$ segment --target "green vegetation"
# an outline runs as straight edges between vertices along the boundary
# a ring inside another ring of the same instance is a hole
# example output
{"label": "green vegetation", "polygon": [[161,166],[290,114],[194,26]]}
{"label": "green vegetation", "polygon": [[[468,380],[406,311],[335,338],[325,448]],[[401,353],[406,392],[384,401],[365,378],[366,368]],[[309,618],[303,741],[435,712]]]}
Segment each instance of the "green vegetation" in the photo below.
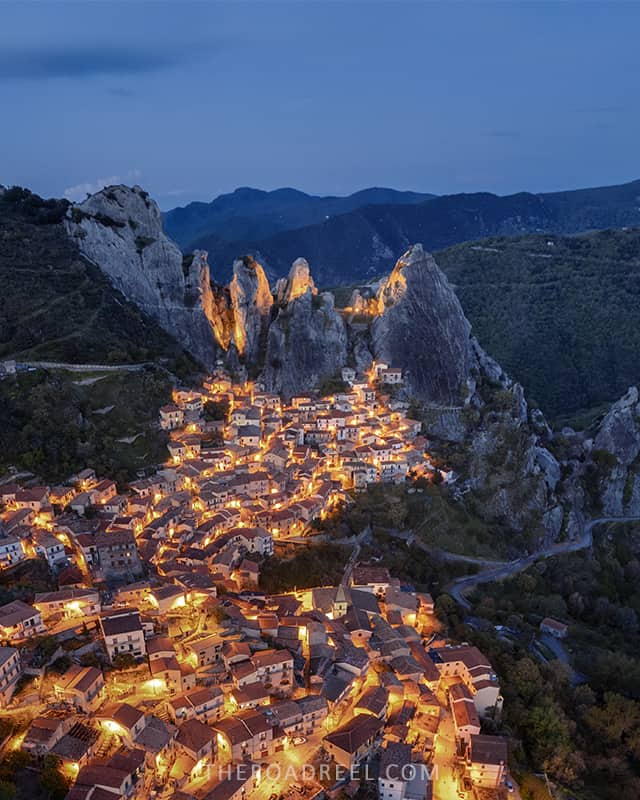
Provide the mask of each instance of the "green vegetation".
{"label": "green vegetation", "polygon": [[[454,604],[444,595],[438,599],[438,608],[457,638],[476,643],[489,656],[499,675],[505,704],[501,730],[514,738],[517,767],[525,771],[547,771],[550,777],[566,787],[581,800],[631,800],[640,796],[640,622],[640,529],[631,523],[598,530],[592,550],[549,559],[506,581],[477,587],[472,615],[509,628],[499,636],[493,628],[481,632],[462,623]],[[571,662],[570,668],[556,660],[546,661],[550,654],[547,647],[540,656],[531,645],[543,616],[551,616],[569,622],[569,636],[564,645]],[[574,669],[582,679],[568,680]]]}
{"label": "green vegetation", "polygon": [[66,201],[42,199],[26,190],[15,187],[0,195],[0,280],[3,290],[0,294],[0,359],[61,361],[75,363],[104,363],[135,362],[167,359],[168,367],[183,374],[194,370],[195,365],[174,340],[115,289],[99,269],[84,259],[66,233],[63,222],[68,206]]}
{"label": "green vegetation", "polygon": [[141,255],[144,249],[152,244],[157,240],[151,237],[138,236],[135,241],[137,252]]}
{"label": "green vegetation", "polygon": [[444,560],[437,552],[428,553],[415,544],[408,545],[383,533],[375,533],[372,544],[361,549],[360,559],[365,562],[375,560],[378,565],[388,568],[391,575],[412,586],[418,591],[438,592],[455,577],[476,573],[477,565],[470,563]]}
{"label": "green vegetation", "polygon": [[387,529],[411,530],[419,541],[432,548],[468,555],[495,558],[508,554],[505,545],[509,538],[504,530],[504,536],[499,536],[495,526],[490,527],[476,515],[470,513],[463,504],[452,497],[448,487],[432,483],[424,479],[420,479],[410,486],[404,485],[393,486],[380,484],[368,485],[367,490],[356,495],[353,504],[347,508],[344,518],[350,532],[358,533],[369,524],[376,533],[384,534]]}
{"label": "green vegetation", "polygon": [[60,759],[54,755],[50,754],[44,757],[43,765],[38,778],[39,786],[50,800],[64,800],[69,788],[70,781],[64,776],[61,770],[62,763]]}
{"label": "green vegetation", "polygon": [[229,410],[229,404],[227,400],[215,401],[211,400],[204,403],[203,410],[205,420],[210,421],[221,421],[227,418]]}
{"label": "green vegetation", "polygon": [[0,572],[0,606],[18,598],[31,603],[35,594],[55,590],[57,586],[44,559],[29,559]]}
{"label": "green vegetation", "polygon": [[[29,765],[31,760],[29,755],[19,750],[11,750],[0,762],[0,800],[13,800],[17,795],[17,782],[20,773]],[[6,731],[5,735],[11,731]]]}
{"label": "green vegetation", "polygon": [[260,573],[260,588],[268,593],[274,593],[317,586],[334,585],[338,583],[342,575],[344,567],[349,557],[350,549],[333,544],[327,544],[310,547],[288,560],[271,558],[262,563]]}
{"label": "green vegetation", "polygon": [[639,305],[640,287],[640,229],[606,231],[586,235],[567,237],[543,234],[511,238],[497,237],[451,247],[436,254],[437,261],[455,287],[463,307],[480,342],[507,372],[522,383],[529,398],[536,400],[544,412],[552,419],[588,409],[617,398],[640,379],[637,355],[640,345]]}
{"label": "green vegetation", "polygon": [[324,397],[349,391],[349,385],[343,380],[339,374],[325,379],[319,386],[319,392],[320,396]]}
{"label": "green vegetation", "polygon": [[138,470],[147,465],[159,463],[166,458],[166,436],[155,427],[159,407],[170,400],[172,386],[168,376],[161,369],[148,368],[135,372],[117,372],[86,377],[79,373],[38,371],[0,380],[0,474],[12,464],[20,469],[32,471],[47,481],[59,481],[86,466],[93,467],[101,475],[108,476],[122,483],[134,478]]}

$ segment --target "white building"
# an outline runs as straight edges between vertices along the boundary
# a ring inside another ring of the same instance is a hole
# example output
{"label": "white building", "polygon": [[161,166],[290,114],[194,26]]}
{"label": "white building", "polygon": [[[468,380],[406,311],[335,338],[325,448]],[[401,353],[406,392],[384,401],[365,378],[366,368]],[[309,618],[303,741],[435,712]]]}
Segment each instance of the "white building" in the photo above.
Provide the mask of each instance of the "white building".
{"label": "white building", "polygon": [[160,427],[164,430],[172,430],[183,426],[184,422],[184,411],[177,406],[172,404],[168,404],[160,408]]}
{"label": "white building", "polygon": [[0,567],[6,568],[25,559],[25,553],[21,540],[16,537],[8,537],[0,541]]}
{"label": "white building", "polygon": [[19,651],[12,647],[0,647],[0,707],[5,707],[10,701],[14,693],[16,684],[21,674],[21,664]]}
{"label": "white building", "polygon": [[18,641],[43,633],[45,629],[40,612],[34,607],[19,600],[16,600],[0,607],[0,636],[1,640]]}
{"label": "white building", "polygon": [[389,742],[382,752],[379,769],[378,786],[380,800],[425,800],[430,789],[430,777],[427,765],[420,763],[412,763],[412,753],[410,745],[402,743],[393,743]]}
{"label": "white building", "polygon": [[117,655],[130,655],[138,659],[146,654],[146,647],[144,633],[141,623],[139,611],[130,609],[122,609],[122,610],[105,614],[100,618],[100,623],[107,653],[111,662]]}

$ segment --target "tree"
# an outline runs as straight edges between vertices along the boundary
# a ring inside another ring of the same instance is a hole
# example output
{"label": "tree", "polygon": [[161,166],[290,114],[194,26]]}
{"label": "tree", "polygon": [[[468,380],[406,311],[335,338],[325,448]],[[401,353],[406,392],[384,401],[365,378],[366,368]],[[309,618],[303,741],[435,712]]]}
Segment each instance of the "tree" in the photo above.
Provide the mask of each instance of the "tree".
{"label": "tree", "polygon": [[46,766],[46,761],[49,756],[45,757],[45,764],[39,776],[38,781],[40,786],[50,800],[64,800],[69,788],[69,780],[62,774],[57,766]]}
{"label": "tree", "polygon": [[0,800],[13,800],[16,795],[16,786],[13,782],[2,780],[0,780]]}
{"label": "tree", "polygon": [[123,670],[135,667],[136,663],[134,656],[128,653],[122,653],[117,655],[113,658],[112,663],[114,669],[119,670]]}

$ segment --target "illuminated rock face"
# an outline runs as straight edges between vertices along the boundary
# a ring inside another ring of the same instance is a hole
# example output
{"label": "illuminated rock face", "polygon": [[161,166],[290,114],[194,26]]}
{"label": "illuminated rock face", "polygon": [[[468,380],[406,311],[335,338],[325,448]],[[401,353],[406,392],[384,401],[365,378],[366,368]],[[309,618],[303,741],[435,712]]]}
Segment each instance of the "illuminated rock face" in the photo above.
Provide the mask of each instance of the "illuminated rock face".
{"label": "illuminated rock face", "polygon": [[314,294],[318,293],[310,274],[310,270],[308,262],[303,258],[298,258],[293,263],[289,274],[284,292],[284,302],[288,303],[303,295],[309,290]]}
{"label": "illuminated rock face", "polygon": [[417,398],[444,405],[458,405],[471,375],[471,369],[475,361],[472,348],[471,328],[449,283],[431,255],[423,251],[422,245],[414,245],[398,261],[389,277],[380,284],[376,300],[378,316],[374,318],[371,328],[373,352],[376,359],[402,369],[409,392]]}
{"label": "illuminated rock face", "polygon": [[66,224],[69,235],[76,241],[81,252],[100,267],[117,289],[157,322],[207,367],[214,366],[219,350],[210,318],[214,312],[210,290],[210,275],[205,253],[200,253],[189,262],[185,261],[179,249],[163,232],[161,215],[158,207],[140,187],[111,186],[101,191],[69,210]]}
{"label": "illuminated rock face", "polygon": [[249,256],[235,261],[233,268],[233,278],[229,286],[230,297],[233,320],[233,339],[239,354],[248,362],[259,360],[261,344],[264,347],[264,336],[268,327],[273,303],[270,287],[262,266]]}
{"label": "illuminated rock face", "polygon": [[350,298],[348,310],[356,314],[362,314],[372,316],[378,315],[378,305],[377,294],[374,295],[368,287],[364,289],[354,289]]}
{"label": "illuminated rock face", "polygon": [[206,253],[200,251],[184,258],[176,245],[164,235],[159,208],[140,187],[110,186],[69,210],[66,227],[84,255],[95,262],[125,296],[157,321],[208,369],[221,357],[261,370],[267,385],[284,393],[305,390],[338,372],[346,362],[349,345],[357,368],[366,368],[371,353],[405,372],[408,391],[418,397],[445,404],[458,402],[472,362],[469,325],[454,294],[433,259],[416,244],[398,262],[390,276],[375,290],[353,298],[354,311],[365,314],[373,322],[352,332],[350,344],[346,326],[329,293],[318,294],[305,258],[295,260],[287,278],[277,282],[275,303],[265,272],[254,259],[247,257],[234,262],[233,278],[228,287],[213,286]]}
{"label": "illuminated rock face", "polygon": [[280,392],[287,396],[306,390],[321,383],[323,379],[336,375],[347,360],[347,331],[341,315],[335,310],[333,294],[323,293],[317,296],[313,295],[308,286],[306,291],[280,307],[277,316],[269,327],[263,379],[268,390]]}

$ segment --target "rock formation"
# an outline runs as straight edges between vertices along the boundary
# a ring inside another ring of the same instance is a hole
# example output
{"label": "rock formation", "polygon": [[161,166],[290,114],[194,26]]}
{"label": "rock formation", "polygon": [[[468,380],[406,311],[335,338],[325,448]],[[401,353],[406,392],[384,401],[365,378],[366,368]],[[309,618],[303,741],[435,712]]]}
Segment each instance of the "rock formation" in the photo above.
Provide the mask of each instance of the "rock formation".
{"label": "rock formation", "polygon": [[310,270],[308,262],[303,258],[298,258],[293,263],[286,283],[284,287],[282,302],[289,303],[309,291],[313,294],[317,293],[313,280],[310,274]]}
{"label": "rock formation", "polygon": [[471,328],[451,287],[431,255],[424,252],[422,245],[414,245],[398,261],[390,276],[381,283],[377,296],[378,315],[372,324],[372,343],[374,357],[403,369],[408,390],[417,398],[441,405],[454,405],[459,404],[470,376],[473,358],[470,332]]}
{"label": "rock formation", "polygon": [[600,476],[601,509],[603,516],[640,516],[640,415],[640,401],[638,387],[632,386],[620,400],[613,404],[598,427],[591,447],[591,459]]}
{"label": "rock formation", "polygon": [[83,202],[69,209],[66,225],[70,236],[76,241],[81,252],[99,267],[123,294],[157,322],[208,368],[214,365],[219,351],[210,318],[214,313],[206,254],[200,253],[184,265],[182,253],[163,233],[161,215],[158,207],[140,187],[111,186],[93,195]]}
{"label": "rock formation", "polygon": [[343,319],[335,309],[333,294],[323,293],[317,296],[313,295],[310,284],[304,293],[294,297],[283,305],[269,328],[263,379],[268,390],[280,392],[287,396],[306,390],[321,383],[323,379],[336,375],[347,360],[347,332]]}
{"label": "rock formation", "polygon": [[[348,362],[362,372],[368,369],[373,356],[403,370],[405,385],[400,394],[420,402],[430,440],[462,448],[464,468],[462,483],[483,499],[481,512],[488,518],[549,538],[578,530],[582,505],[581,484],[576,477],[571,503],[557,495],[562,468],[547,446],[551,433],[539,412],[530,413],[521,387],[511,381],[471,335],[471,328],[453,291],[431,255],[415,244],[401,257],[387,279],[352,293],[347,324],[335,308],[333,294],[317,292],[306,259],[296,259],[287,277],[277,281],[274,299],[263,267],[248,256],[234,261],[233,278],[228,287],[212,284],[205,252],[199,251],[185,257],[163,233],[160,212],[142,189],[117,186],[105,189],[69,210],[66,225],[83,254],[97,264],[121,292],[157,321],[209,369],[222,357],[231,370],[260,378],[268,389],[290,395],[318,386]],[[637,390],[632,390],[605,417],[592,445],[593,453],[606,452],[612,467],[601,484],[605,512],[615,514],[640,508],[640,482],[633,469],[640,452],[640,431]]]}
{"label": "rock formation", "polygon": [[229,287],[233,325],[233,338],[239,354],[248,363],[257,363],[260,359],[270,318],[273,301],[268,281],[261,265],[248,256],[235,261],[233,267],[233,277]]}

